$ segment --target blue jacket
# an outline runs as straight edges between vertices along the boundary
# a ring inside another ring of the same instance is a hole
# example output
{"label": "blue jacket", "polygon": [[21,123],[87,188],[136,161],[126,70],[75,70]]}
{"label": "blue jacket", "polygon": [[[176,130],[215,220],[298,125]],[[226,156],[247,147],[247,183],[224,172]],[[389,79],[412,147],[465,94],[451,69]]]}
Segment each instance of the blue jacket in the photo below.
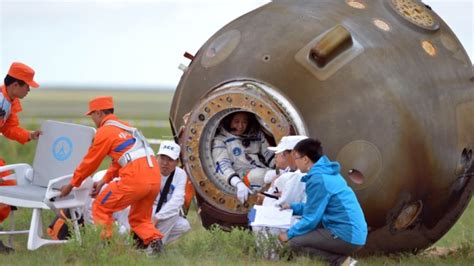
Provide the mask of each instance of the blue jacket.
{"label": "blue jacket", "polygon": [[365,245],[367,234],[367,226],[363,212],[357,199],[353,191],[347,184],[343,177],[339,174],[340,168],[339,163],[330,161],[326,156],[322,156],[312,167],[307,175],[302,177],[301,181],[306,183],[306,187],[307,203],[293,203],[291,206],[295,215],[302,215],[302,219],[288,230],[288,239],[305,234],[316,229],[320,224],[334,235],[347,242],[357,245]]}

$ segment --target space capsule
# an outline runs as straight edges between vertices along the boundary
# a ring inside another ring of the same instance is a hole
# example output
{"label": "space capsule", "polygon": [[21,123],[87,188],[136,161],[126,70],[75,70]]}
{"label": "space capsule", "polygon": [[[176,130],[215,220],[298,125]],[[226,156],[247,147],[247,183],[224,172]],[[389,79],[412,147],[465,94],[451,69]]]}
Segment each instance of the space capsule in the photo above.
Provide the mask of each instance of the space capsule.
{"label": "space capsule", "polygon": [[283,136],[295,134],[307,135],[321,140],[326,154],[341,164],[341,173],[355,192],[364,212],[369,228],[367,244],[360,254],[380,252],[416,251],[427,247],[442,237],[455,223],[470,201],[473,188],[474,104],[474,84],[472,64],[466,52],[450,28],[431,8],[416,0],[307,0],[291,1],[275,0],[229,23],[212,36],[200,49],[185,70],[174,95],[170,115],[172,129],[182,145],[184,166],[197,191],[203,225],[207,227],[214,223],[227,227],[247,224],[246,214],[255,202],[255,195],[243,204],[237,200],[234,188],[217,178],[210,148],[219,123],[225,116],[237,111],[246,111],[255,114],[268,131],[270,140],[276,144]]}

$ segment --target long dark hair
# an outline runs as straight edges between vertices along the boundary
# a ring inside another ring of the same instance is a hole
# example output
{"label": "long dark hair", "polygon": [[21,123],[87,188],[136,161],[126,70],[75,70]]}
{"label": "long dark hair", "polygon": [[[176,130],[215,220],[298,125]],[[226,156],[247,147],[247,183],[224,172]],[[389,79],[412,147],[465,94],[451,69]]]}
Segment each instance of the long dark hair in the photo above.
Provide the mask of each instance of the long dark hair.
{"label": "long dark hair", "polygon": [[248,121],[248,125],[243,135],[247,137],[256,135],[261,131],[261,127],[262,128],[255,115],[252,113],[244,111],[237,111],[239,112],[235,112],[228,115],[223,119],[221,123],[224,129],[229,132],[232,132],[231,126],[231,122],[235,115],[242,113],[247,115]]}

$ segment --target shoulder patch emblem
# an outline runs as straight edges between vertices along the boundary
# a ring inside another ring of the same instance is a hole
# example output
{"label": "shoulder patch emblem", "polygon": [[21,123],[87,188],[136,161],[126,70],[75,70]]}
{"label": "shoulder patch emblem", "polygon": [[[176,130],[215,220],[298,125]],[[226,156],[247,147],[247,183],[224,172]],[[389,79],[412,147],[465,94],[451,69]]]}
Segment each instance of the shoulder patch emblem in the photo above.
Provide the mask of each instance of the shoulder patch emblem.
{"label": "shoulder patch emblem", "polygon": [[240,156],[242,154],[242,150],[238,147],[235,147],[232,152],[234,152],[232,153],[236,156]]}

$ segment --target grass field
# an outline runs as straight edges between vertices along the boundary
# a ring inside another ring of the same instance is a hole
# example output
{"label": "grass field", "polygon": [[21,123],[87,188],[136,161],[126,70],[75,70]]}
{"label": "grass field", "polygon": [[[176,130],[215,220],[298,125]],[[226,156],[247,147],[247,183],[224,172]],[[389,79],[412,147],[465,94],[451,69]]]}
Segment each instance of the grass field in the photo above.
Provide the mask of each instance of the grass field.
{"label": "grass field", "polygon": [[[157,258],[149,258],[131,248],[126,237],[115,235],[110,245],[104,246],[93,227],[86,227],[82,247],[75,242],[64,245],[43,247],[35,251],[26,251],[26,235],[14,237],[15,253],[8,255],[0,255],[0,265],[153,265],[265,265],[324,265],[320,262],[306,257],[298,257],[291,260],[270,261],[263,259],[256,250],[253,236],[247,232],[238,230],[226,234],[219,230],[207,231],[202,228],[196,208],[192,207],[188,216],[193,230],[177,241],[167,246],[164,254]],[[78,121],[87,108],[87,101],[94,96],[109,94],[114,96],[119,117],[133,121],[146,120],[167,120],[173,92],[164,92],[144,91],[140,92],[120,91],[58,91],[38,90],[31,93],[23,103],[24,112],[21,113],[21,119],[34,122],[24,126],[31,129],[38,127],[38,119],[57,119],[65,121]],[[471,202],[464,214],[455,226],[440,240],[434,245],[435,251],[418,254],[403,254],[362,258],[358,259],[361,265],[474,265],[474,204]],[[8,163],[26,162],[32,163],[36,143],[22,145],[0,138],[0,155],[6,159]],[[160,138],[171,139],[171,134],[168,126],[161,128],[150,126],[141,128],[147,138]],[[28,228],[31,211],[23,209],[16,212],[17,228]],[[53,212],[45,212],[44,225],[48,225],[53,217]],[[10,228],[7,220],[1,227]],[[108,162],[104,162],[99,169],[107,167]],[[0,237],[4,242],[6,237]]]}
{"label": "grass field", "polygon": [[88,106],[88,101],[92,98],[97,96],[110,95],[114,98],[116,113],[119,117],[126,119],[134,119],[153,120],[168,121],[168,114],[170,109],[173,91],[149,91],[145,90],[141,91],[133,91],[75,90],[39,90],[32,90],[30,93],[22,102],[24,109],[20,117],[31,118],[49,118],[60,119],[83,118]]}

